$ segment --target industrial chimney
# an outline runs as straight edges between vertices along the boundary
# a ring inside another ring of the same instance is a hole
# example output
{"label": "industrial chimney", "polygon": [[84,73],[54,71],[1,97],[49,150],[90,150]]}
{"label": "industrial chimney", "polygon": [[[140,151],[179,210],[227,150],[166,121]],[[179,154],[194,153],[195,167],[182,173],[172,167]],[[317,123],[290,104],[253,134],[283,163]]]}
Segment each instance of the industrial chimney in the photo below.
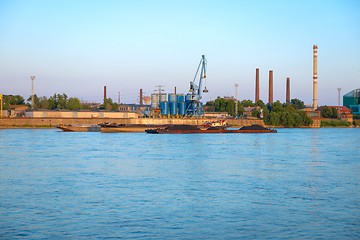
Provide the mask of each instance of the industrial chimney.
{"label": "industrial chimney", "polygon": [[290,79],[289,76],[286,80],[286,103],[290,103]]}
{"label": "industrial chimney", "polygon": [[107,99],[106,92],[106,86],[104,86],[104,104],[106,100]]}
{"label": "industrial chimney", "polygon": [[259,68],[256,68],[256,80],[255,95],[255,103],[259,101],[261,99],[259,98],[260,94],[259,79]]}
{"label": "industrial chimney", "polygon": [[271,104],[273,103],[273,70],[269,70],[269,99],[268,103]]}
{"label": "industrial chimney", "polygon": [[318,61],[317,63],[318,57],[318,47],[319,46],[315,45],[313,47],[313,110],[316,110],[318,106]]}

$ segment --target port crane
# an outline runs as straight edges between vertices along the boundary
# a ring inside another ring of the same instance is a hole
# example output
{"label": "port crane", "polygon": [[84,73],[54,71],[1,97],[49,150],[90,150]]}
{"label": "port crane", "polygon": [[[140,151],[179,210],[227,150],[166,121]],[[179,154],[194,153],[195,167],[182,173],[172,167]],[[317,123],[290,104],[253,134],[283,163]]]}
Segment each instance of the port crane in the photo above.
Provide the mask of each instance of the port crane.
{"label": "port crane", "polygon": [[[198,66],[194,79],[190,83],[190,88],[188,93],[186,97],[187,102],[188,102],[186,110],[186,115],[189,116],[193,116],[198,117],[202,115],[203,115],[203,109],[200,101],[202,97],[202,93],[207,93],[208,91],[205,83],[205,87],[202,91],[202,87],[203,81],[206,81],[206,68],[207,62],[205,58],[205,55],[202,55],[202,57]],[[196,80],[198,76],[198,83],[196,83]]]}

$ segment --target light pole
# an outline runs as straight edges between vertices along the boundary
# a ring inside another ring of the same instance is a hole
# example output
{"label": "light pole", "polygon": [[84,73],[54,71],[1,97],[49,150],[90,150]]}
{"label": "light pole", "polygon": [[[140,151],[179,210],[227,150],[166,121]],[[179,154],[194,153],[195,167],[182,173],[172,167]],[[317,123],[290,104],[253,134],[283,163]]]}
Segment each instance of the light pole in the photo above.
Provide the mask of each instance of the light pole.
{"label": "light pole", "polygon": [[31,109],[34,110],[34,84],[35,76],[30,76],[32,81],[32,93],[31,100],[32,102]]}
{"label": "light pole", "polygon": [[4,117],[3,116],[3,103],[2,98],[3,100],[3,96],[4,95],[0,94],[0,118]]}
{"label": "light pole", "polygon": [[341,88],[337,88],[338,92],[338,118],[341,118],[340,109],[340,102]]}
{"label": "light pole", "polygon": [[235,118],[239,117],[238,116],[238,85],[236,82],[235,87]]}

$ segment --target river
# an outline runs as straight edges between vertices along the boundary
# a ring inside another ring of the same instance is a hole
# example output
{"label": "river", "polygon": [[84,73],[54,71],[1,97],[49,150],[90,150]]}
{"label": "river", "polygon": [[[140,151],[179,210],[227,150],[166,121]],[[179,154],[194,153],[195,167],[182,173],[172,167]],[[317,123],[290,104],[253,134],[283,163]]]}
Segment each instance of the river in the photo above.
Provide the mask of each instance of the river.
{"label": "river", "polygon": [[0,129],[0,239],[199,239],[360,239],[360,129],[340,128],[324,129],[280,129],[274,134],[220,134],[156,135],[141,133],[80,133],[62,132],[55,129]]}

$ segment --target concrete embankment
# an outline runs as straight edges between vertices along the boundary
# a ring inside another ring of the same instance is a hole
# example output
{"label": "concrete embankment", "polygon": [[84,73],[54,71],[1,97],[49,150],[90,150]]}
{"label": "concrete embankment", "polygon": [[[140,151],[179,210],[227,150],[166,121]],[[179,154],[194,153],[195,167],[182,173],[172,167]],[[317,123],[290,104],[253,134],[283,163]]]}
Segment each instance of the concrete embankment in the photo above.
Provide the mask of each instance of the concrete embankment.
{"label": "concrete embankment", "polygon": [[[174,118],[165,119],[159,118],[2,118],[0,121],[0,128],[23,128],[32,127],[36,128],[43,127],[55,127],[61,124],[98,124],[106,122],[116,123],[121,124],[142,124],[153,125],[176,124],[203,125],[207,121],[211,122],[217,120],[212,118],[201,118],[197,119],[187,118],[178,119]],[[254,119],[227,119],[226,122],[232,126],[237,127],[248,126],[254,124],[258,124],[264,127],[264,123],[262,120]]]}

